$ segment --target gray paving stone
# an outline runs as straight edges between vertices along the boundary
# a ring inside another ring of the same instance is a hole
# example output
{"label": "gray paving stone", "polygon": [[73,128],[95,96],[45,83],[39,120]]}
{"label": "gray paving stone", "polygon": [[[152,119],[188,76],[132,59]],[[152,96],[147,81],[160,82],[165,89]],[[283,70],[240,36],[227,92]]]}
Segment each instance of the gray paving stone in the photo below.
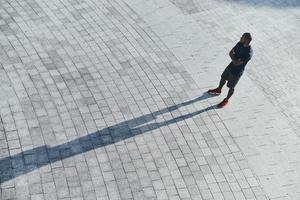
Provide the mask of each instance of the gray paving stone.
{"label": "gray paving stone", "polygon": [[[168,21],[175,21],[174,26],[187,19],[194,20],[205,31],[210,31],[215,38],[223,38],[218,28],[231,30],[220,23],[230,15],[230,4],[247,3],[247,1],[222,3],[214,1],[151,1],[137,0],[126,2],[121,0],[105,1],[84,0],[79,2],[42,1],[4,1],[0,11],[0,38],[2,46],[0,68],[1,91],[14,91],[5,95],[0,94],[0,167],[1,199],[175,199],[267,199],[259,181],[247,159],[217,111],[206,108],[212,105],[211,101],[205,99],[190,101],[201,93],[202,89],[195,81],[175,54],[175,50],[166,42],[167,38],[178,47],[192,43],[191,40],[183,40],[192,30],[188,23],[183,26],[187,32],[182,32],[181,44],[177,45],[173,36],[176,32],[163,35],[155,33],[174,28],[161,25],[160,18],[169,17]],[[256,76],[254,70],[249,72],[252,79],[261,81],[258,87],[264,87],[263,81],[276,75],[282,79],[281,70],[276,66],[272,75],[267,76],[264,70]],[[266,95],[276,102],[288,103],[288,99],[280,98],[285,94],[274,88],[280,85],[276,83]],[[282,112],[285,108],[294,122],[298,113],[282,105]],[[272,7],[285,4],[282,0],[278,3],[261,1]],[[18,178],[24,178],[24,188],[13,186],[20,183]],[[150,17],[159,29],[145,21]],[[217,10],[220,4],[224,5],[224,10]],[[203,73],[208,67],[200,67]],[[147,13],[139,14],[141,9]],[[282,53],[283,57],[290,57],[286,54]],[[292,76],[296,84],[298,79]],[[291,61],[290,66],[297,62]],[[292,103],[294,109],[298,106]],[[280,41],[278,47],[284,43]],[[22,196],[20,191],[27,195]]]}

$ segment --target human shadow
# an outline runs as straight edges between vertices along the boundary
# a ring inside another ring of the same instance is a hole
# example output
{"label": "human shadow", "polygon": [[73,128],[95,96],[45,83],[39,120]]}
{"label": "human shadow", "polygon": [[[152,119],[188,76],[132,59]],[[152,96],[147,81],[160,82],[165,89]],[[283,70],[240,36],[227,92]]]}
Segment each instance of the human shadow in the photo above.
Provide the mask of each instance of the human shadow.
{"label": "human shadow", "polygon": [[224,1],[238,3],[242,4],[246,4],[252,6],[266,7],[281,8],[297,7],[300,6],[300,0],[226,0]]}
{"label": "human shadow", "polygon": [[0,160],[0,184],[4,182],[37,169],[48,164],[61,160],[101,147],[112,144],[125,139],[171,124],[190,118],[207,111],[213,109],[215,105],[208,107],[204,109],[180,116],[161,122],[154,122],[149,124],[145,124],[157,118],[156,117],[165,113],[174,111],[178,108],[212,97],[205,92],[203,95],[194,99],[178,104],[173,105],[157,111],[135,118],[125,121],[90,134],[56,146],[51,147],[47,145],[44,145],[33,149],[27,150],[15,155],[6,157]]}

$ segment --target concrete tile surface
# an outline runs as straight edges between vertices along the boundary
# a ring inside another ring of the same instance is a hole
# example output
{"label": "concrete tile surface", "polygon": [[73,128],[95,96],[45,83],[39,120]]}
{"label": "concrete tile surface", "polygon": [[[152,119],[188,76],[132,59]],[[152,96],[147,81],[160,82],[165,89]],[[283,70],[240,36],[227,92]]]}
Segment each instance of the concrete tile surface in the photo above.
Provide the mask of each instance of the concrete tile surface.
{"label": "concrete tile surface", "polygon": [[[57,0],[2,0],[0,10],[0,199],[75,199],[112,199],[142,199],[243,200],[264,200],[268,199],[293,200],[300,199],[299,99],[300,95],[299,64],[300,42],[298,34],[300,27],[300,4],[298,0],[213,1],[195,0],[77,0],[73,1]],[[217,85],[221,73],[229,61],[228,52],[239,39],[242,33],[248,31],[253,34],[254,57],[249,63],[232,99],[227,107],[218,110],[215,105],[223,98],[208,96],[206,90]]]}

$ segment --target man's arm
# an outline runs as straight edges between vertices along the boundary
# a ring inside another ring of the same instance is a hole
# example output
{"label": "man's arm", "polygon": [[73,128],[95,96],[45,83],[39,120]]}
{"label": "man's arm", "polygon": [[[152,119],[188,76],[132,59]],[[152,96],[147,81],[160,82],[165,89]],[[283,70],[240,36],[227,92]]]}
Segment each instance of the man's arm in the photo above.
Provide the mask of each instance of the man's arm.
{"label": "man's arm", "polygon": [[235,54],[234,49],[232,49],[229,54],[231,59],[232,59],[232,63],[235,65],[239,65],[243,64],[243,61],[241,59],[237,59],[235,56]]}
{"label": "man's arm", "polygon": [[237,66],[243,64],[244,62],[240,59],[236,59],[238,60],[232,60],[232,63]]}
{"label": "man's arm", "polygon": [[232,59],[232,63],[235,65],[237,65],[241,62],[238,62],[238,60],[242,61],[241,60],[236,58],[235,53],[236,48],[237,48],[240,43],[238,42],[231,50],[229,53],[230,58]]}
{"label": "man's arm", "polygon": [[244,63],[246,63],[251,59],[253,54],[253,50],[251,49],[250,48],[250,52],[247,54],[238,59],[234,60],[232,60],[232,63],[237,66],[240,65]]}
{"label": "man's arm", "polygon": [[232,49],[229,54],[229,55],[232,60],[233,61],[237,60],[235,56],[235,54],[234,49]]}

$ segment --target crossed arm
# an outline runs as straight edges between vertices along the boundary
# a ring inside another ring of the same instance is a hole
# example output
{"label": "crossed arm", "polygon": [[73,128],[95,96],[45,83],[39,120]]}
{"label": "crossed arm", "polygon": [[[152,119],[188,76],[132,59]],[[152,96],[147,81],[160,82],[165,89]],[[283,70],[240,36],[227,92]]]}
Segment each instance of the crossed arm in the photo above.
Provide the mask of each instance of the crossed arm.
{"label": "crossed arm", "polygon": [[243,61],[241,59],[237,59],[235,56],[235,54],[234,49],[232,49],[229,54],[230,58],[231,56],[232,62],[233,64],[237,66],[243,64]]}

